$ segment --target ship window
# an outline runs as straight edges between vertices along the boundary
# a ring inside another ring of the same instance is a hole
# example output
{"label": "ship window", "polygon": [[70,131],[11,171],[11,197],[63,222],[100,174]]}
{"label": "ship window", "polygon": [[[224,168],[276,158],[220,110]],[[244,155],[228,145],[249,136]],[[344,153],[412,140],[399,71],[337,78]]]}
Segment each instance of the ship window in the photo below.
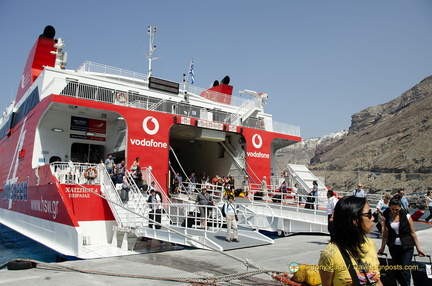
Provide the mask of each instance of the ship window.
{"label": "ship window", "polygon": [[39,103],[39,96],[38,87],[36,87],[26,99],[23,103],[15,113],[13,119],[12,125],[11,126],[12,128],[16,126],[35,106]]}

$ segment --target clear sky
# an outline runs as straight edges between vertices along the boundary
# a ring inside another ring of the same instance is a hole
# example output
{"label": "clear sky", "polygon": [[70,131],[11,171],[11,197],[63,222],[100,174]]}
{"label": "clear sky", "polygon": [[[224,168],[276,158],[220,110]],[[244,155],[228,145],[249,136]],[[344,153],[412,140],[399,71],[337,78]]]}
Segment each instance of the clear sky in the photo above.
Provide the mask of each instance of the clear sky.
{"label": "clear sky", "polygon": [[153,76],[180,82],[183,74],[188,72],[190,59],[195,59],[195,86],[206,88],[215,80],[229,74],[236,96],[239,90],[247,89],[270,94],[264,111],[273,115],[274,120],[300,126],[302,138],[318,137],[348,128],[351,123],[351,115],[367,107],[385,103],[399,96],[426,77],[432,75],[432,0],[279,0],[222,0],[216,1],[194,0],[151,1],[143,0],[91,0],[58,1],[38,0],[0,0],[0,65],[0,110],[4,110],[16,93],[28,52],[47,24],[56,27],[56,36],[64,39],[68,56],[68,69],[76,69],[86,60],[143,73],[147,72],[148,63],[144,54],[148,51],[147,25],[157,25],[155,56],[162,58],[153,62]]}

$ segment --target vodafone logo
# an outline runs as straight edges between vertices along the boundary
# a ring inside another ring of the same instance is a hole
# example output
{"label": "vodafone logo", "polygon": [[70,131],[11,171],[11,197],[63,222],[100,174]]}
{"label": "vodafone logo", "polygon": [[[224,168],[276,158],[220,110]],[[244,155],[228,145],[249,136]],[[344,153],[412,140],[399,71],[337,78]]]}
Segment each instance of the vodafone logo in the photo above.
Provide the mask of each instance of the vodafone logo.
{"label": "vodafone logo", "polygon": [[[146,147],[157,148],[164,148],[164,149],[168,148],[168,144],[165,142],[157,141],[154,139],[145,139],[147,138],[139,139],[132,139],[131,137],[130,142],[133,145]],[[149,116],[144,119],[142,123],[143,130],[149,135],[154,135],[158,132],[160,127],[159,123],[156,118]]]}
{"label": "vodafone logo", "polygon": [[258,149],[262,147],[262,137],[258,134],[254,134],[252,137],[252,143],[254,147]]}
{"label": "vodafone logo", "polygon": [[[159,130],[159,123],[156,118],[149,116],[144,119],[142,125],[143,129],[147,134],[152,135],[156,134]],[[151,123],[149,127],[149,121],[151,121],[152,125]],[[152,128],[154,129],[151,129]]]}

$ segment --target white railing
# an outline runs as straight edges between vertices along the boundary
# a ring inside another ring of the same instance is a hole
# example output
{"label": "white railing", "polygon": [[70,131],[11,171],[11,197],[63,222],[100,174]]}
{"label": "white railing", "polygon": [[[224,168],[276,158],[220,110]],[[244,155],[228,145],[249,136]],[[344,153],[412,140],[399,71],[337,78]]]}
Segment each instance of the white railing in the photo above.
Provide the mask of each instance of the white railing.
{"label": "white railing", "polygon": [[97,73],[101,75],[104,75],[111,78],[115,75],[119,76],[123,78],[131,78],[139,80],[145,80],[145,82],[148,78],[148,75],[127,70],[106,65],[92,62],[86,61],[75,71],[86,73]]}
{"label": "white railing", "polygon": [[284,134],[286,134],[300,137],[301,136],[300,131],[300,127],[295,125],[290,124],[281,122],[273,121],[273,132]]}
{"label": "white railing", "polygon": [[72,163],[70,160],[69,162],[65,162],[51,163],[51,168],[53,173],[57,179],[60,184],[78,184],[95,185],[99,185],[101,181],[100,172],[104,169],[101,169],[99,164],[81,163]]}
{"label": "white railing", "polygon": [[[120,105],[124,105],[136,108],[152,110],[184,116],[181,112],[182,108],[171,108],[172,102],[168,110],[163,109],[163,103],[168,101],[134,93],[129,93],[125,90],[108,88],[94,85],[84,84],[77,81],[69,80],[62,78],[54,78],[42,91],[42,98],[52,94],[56,94],[84,99],[113,104]],[[218,115],[219,110],[207,111],[214,114],[213,121],[226,124],[227,123],[232,124],[233,119],[236,125],[259,129],[263,129],[259,126],[251,125],[246,122],[239,122],[238,118],[242,116],[241,112],[246,112],[255,102],[252,100],[233,96],[230,105],[237,106],[243,110],[238,110],[237,113],[228,113],[227,116],[220,116],[219,120],[215,119]],[[285,123],[273,122],[272,131],[295,136],[300,136],[300,127]],[[244,111],[240,106],[249,106]],[[174,104],[181,106],[182,103],[175,102]],[[187,103],[184,108],[192,107]],[[226,96],[223,93],[219,96]]]}

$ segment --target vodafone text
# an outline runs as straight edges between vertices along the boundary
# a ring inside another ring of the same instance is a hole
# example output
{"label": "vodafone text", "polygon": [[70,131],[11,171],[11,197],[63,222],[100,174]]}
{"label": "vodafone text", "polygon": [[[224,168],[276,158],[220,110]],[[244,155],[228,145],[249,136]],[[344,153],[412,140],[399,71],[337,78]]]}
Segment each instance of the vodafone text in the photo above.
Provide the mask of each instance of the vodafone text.
{"label": "vodafone text", "polygon": [[150,147],[157,148],[167,148],[168,146],[169,145],[165,142],[160,142],[153,140],[155,139],[148,140],[144,138],[144,139],[141,140],[137,139],[130,139],[130,143],[133,145]]}

